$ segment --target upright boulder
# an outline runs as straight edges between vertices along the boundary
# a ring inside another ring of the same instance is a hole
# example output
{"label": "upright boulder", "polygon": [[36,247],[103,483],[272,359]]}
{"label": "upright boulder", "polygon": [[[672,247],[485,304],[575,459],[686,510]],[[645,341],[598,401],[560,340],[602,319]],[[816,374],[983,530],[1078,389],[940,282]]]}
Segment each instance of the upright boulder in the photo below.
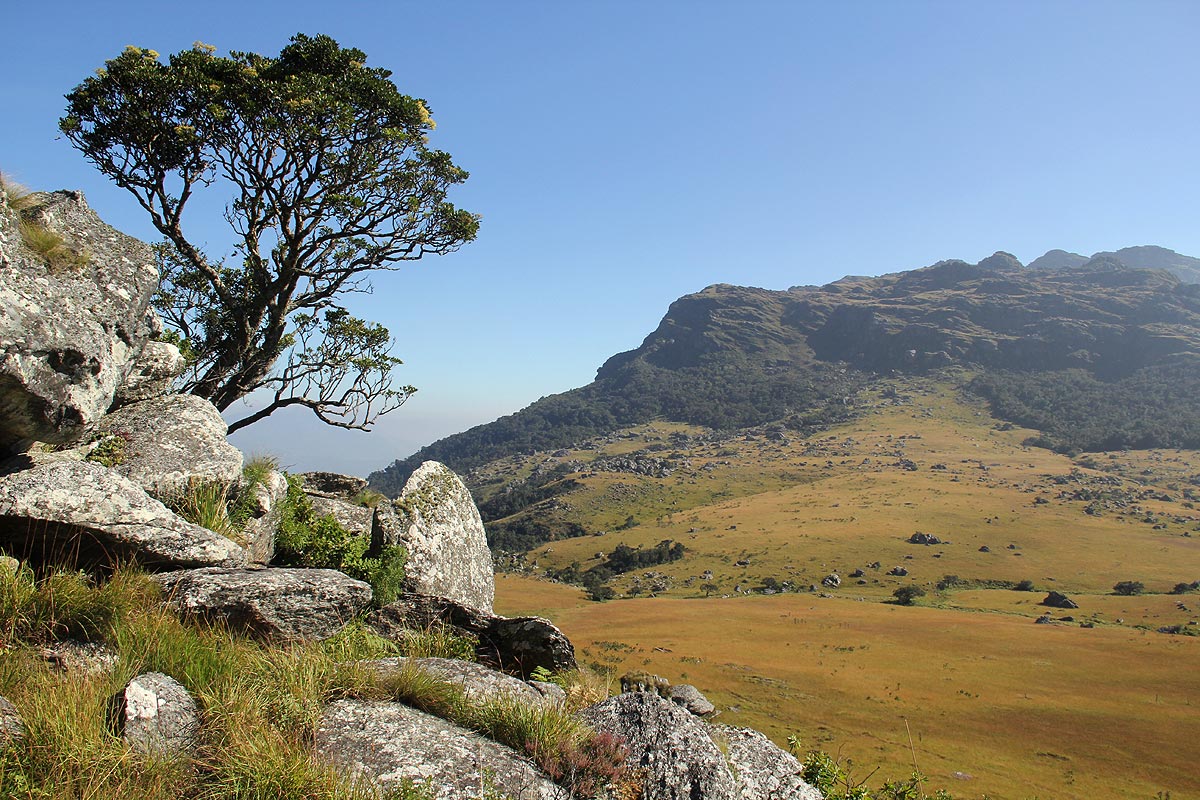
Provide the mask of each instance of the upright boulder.
{"label": "upright boulder", "polygon": [[201,723],[197,704],[184,687],[171,677],[156,671],[135,676],[110,702],[110,722],[115,730],[135,752],[161,757],[188,754],[195,746]]}
{"label": "upright boulder", "polygon": [[112,469],[143,487],[146,491],[160,499],[169,500],[185,492],[192,481],[233,485],[241,476],[244,456],[226,440],[227,426],[217,410],[209,401],[193,395],[174,394],[135,403],[121,408],[101,419],[95,430],[99,437],[114,437],[122,441],[120,457],[112,459]]}
{"label": "upright boulder", "polygon": [[396,519],[385,523],[379,535],[381,545],[402,545],[407,551],[406,573],[409,590],[416,593],[445,597],[491,614],[494,597],[494,577],[492,560],[481,518],[468,489],[454,472],[438,462],[426,461],[410,476],[400,495],[392,504]]}
{"label": "upright boulder", "polygon": [[239,544],[214,532],[183,520],[131,481],[98,464],[78,461],[55,461],[0,475],[0,548],[36,563],[68,560],[83,566],[113,563],[132,558],[149,567],[173,569],[214,565],[236,566],[245,562],[245,554]]}
{"label": "upright boulder", "polygon": [[611,698],[580,712],[581,718],[595,729],[624,739],[629,751],[625,762],[634,769],[640,769],[644,778],[642,800],[742,800],[724,755],[709,735],[705,723],[681,707],[650,692],[629,692]]}
{"label": "upright boulder", "polygon": [[[18,214],[0,201],[0,453],[18,448],[24,439],[69,444],[105,413],[152,332],[148,311],[150,299],[158,284],[158,272],[149,246],[104,224],[76,191],[33,195],[33,205]],[[20,223],[36,225],[62,237],[64,247],[79,256],[77,265],[59,269],[24,243]]]}

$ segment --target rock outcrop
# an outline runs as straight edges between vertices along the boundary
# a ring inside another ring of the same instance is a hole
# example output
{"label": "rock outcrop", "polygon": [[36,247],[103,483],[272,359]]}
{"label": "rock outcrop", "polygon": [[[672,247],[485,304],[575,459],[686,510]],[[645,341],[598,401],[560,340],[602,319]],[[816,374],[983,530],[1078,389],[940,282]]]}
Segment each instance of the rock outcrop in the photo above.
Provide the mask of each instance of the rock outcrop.
{"label": "rock outcrop", "polygon": [[171,393],[173,381],[185,370],[186,362],[176,345],[165,342],[149,341],[145,345],[116,394],[113,404],[113,409],[138,402],[164,396]]}
{"label": "rock outcrop", "polygon": [[728,765],[735,781],[735,796],[741,800],[823,800],[821,793],[802,779],[803,765],[792,755],[782,750],[761,733],[751,729],[712,725],[710,732],[714,739],[722,744]]}
{"label": "rock outcrop", "polygon": [[236,566],[245,562],[245,553],[236,542],[183,520],[133,482],[100,465],[87,462],[65,461],[40,464],[31,468],[0,475],[0,548],[39,564],[63,555],[82,565],[102,565],[132,559],[151,567],[168,569],[207,566]]}
{"label": "rock outcrop", "polygon": [[549,780],[527,760],[506,747],[443,720],[398,703],[340,700],[327,707],[317,728],[315,748],[318,755],[357,778],[374,780],[381,789],[398,788],[407,780],[429,788],[435,800],[477,800],[482,797],[500,796],[518,800],[570,800],[567,792]]}
{"label": "rock outcrop", "polygon": [[0,695],[0,751],[8,746],[24,739],[26,735],[26,728],[23,720],[15,706],[5,698]]}
{"label": "rock outcrop", "polygon": [[165,573],[153,577],[162,587],[169,602],[180,614],[219,622],[275,642],[293,642],[324,639],[334,635],[371,603],[370,585],[329,569],[253,568],[236,569],[203,568]]}
{"label": "rock outcrop", "polygon": [[391,604],[367,616],[366,624],[380,635],[398,642],[404,642],[408,631],[423,631],[438,626],[445,626],[478,638],[476,656],[482,663],[526,677],[538,667],[557,673],[576,668],[575,651],[569,639],[550,621],[537,617],[508,618],[486,613],[446,598],[415,594],[405,594]]}
{"label": "rock outcrop", "polygon": [[713,716],[716,712],[716,708],[696,687],[689,684],[679,684],[668,687],[668,698],[694,715],[702,717]]}
{"label": "rock outcrop", "polygon": [[411,475],[393,506],[396,517],[394,529],[382,533],[383,545],[402,545],[407,551],[406,573],[409,591],[417,593],[440,596],[489,613],[493,610],[494,580],[492,560],[481,518],[470,493],[459,477],[448,468],[438,462],[425,462]]}
{"label": "rock outcrop", "polygon": [[1041,605],[1057,608],[1068,609],[1076,609],[1079,607],[1076,602],[1064,594],[1057,591],[1050,591],[1045,598],[1041,601]]}
{"label": "rock outcrop", "polygon": [[[159,278],[149,246],[102,223],[77,191],[36,195],[33,207],[17,214],[0,201],[0,453],[14,451],[25,439],[59,444],[74,441],[106,412],[152,332],[147,312]],[[22,218],[60,235],[82,263],[71,269],[52,269],[45,258],[24,246],[18,225]]]}
{"label": "rock outcrop", "polygon": [[123,441],[121,457],[113,460],[112,469],[142,486],[150,494],[165,501],[183,494],[192,482],[215,483],[231,486],[241,477],[243,458],[242,453],[227,442],[226,434],[227,426],[215,407],[208,400],[187,394],[173,394],[128,405],[104,417],[96,427],[97,436],[113,436]]}
{"label": "rock outcrop", "polygon": [[195,747],[201,724],[197,704],[184,687],[171,677],[156,671],[135,676],[112,700],[110,712],[113,728],[135,752],[162,757],[167,757],[190,753]]}
{"label": "rock outcrop", "polygon": [[610,698],[581,712],[581,718],[595,729],[623,738],[629,750],[625,763],[641,771],[644,776],[642,800],[741,800],[733,777],[722,753],[710,736],[704,722],[674,703],[649,692],[630,692]]}

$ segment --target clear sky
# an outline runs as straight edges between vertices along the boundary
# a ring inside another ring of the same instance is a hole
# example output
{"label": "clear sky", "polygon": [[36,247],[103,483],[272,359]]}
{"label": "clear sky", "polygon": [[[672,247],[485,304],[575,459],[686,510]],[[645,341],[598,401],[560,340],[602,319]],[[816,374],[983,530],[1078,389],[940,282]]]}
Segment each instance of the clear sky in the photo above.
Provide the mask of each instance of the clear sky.
{"label": "clear sky", "polygon": [[[451,199],[483,217],[478,241],[450,256],[426,260],[378,278],[375,295],[352,302],[351,310],[387,325],[397,340],[401,382],[418,385],[420,392],[368,435],[323,427],[304,412],[277,415],[234,436],[244,451],[277,454],[286,465],[364,474],[443,436],[515,411],[540,397],[585,384],[609,355],[638,346],[677,297],[718,282],[778,288],[921,267],[945,258],[980,259],[1002,248],[1026,262],[1055,247],[1085,253],[1151,243],[1200,256],[1200,2],[897,2],[672,1],[540,2],[456,0],[452,2],[79,2],[8,3],[0,16],[0,169],[34,189],[79,188],[106,221],[140,238],[157,239],[133,199],[106,182],[56,131],[64,94],[130,43],[171,54],[202,40],[219,48],[277,54],[295,32],[322,33],[367,52],[369,65],[389,68],[402,92],[427,99],[439,126],[431,142],[472,173]],[[220,242],[223,222],[215,217],[189,223],[196,239]]]}

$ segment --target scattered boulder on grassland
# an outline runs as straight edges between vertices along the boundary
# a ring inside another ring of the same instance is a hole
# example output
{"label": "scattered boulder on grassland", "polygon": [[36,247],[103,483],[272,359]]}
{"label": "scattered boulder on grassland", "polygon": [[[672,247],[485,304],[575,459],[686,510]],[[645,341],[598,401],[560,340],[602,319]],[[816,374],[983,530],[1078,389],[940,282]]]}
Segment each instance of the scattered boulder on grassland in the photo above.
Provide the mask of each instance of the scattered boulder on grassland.
{"label": "scattered boulder on grassland", "polygon": [[156,671],[135,676],[110,702],[110,722],[114,729],[135,752],[162,757],[189,754],[195,747],[201,724],[197,704],[184,687],[171,677]]}
{"label": "scattered boulder on grassland", "polygon": [[395,602],[370,614],[365,621],[380,636],[402,643],[409,633],[444,626],[478,638],[476,656],[480,662],[497,669],[527,677],[538,667],[554,672],[575,669],[577,665],[574,648],[569,639],[550,621],[539,617],[524,617],[510,618],[489,614],[446,598],[417,594],[404,594]]}
{"label": "scattered boulder on grassland", "polygon": [[1041,605],[1057,608],[1068,609],[1076,609],[1079,607],[1077,603],[1064,594],[1057,591],[1050,591],[1045,598],[1041,601]]}
{"label": "scattered boulder on grassland", "polygon": [[705,723],[676,704],[650,692],[629,692],[612,697],[580,712],[580,717],[595,730],[611,734],[624,740],[628,748],[626,764],[641,771],[643,778],[643,800],[742,800],[724,755],[709,735]]}
{"label": "scattered boulder on grassland", "polygon": [[243,454],[227,442],[227,426],[218,411],[208,400],[189,394],[173,394],[142,401],[123,407],[104,417],[96,427],[96,436],[114,436],[123,440],[122,451],[111,465],[114,471],[140,485],[153,496],[169,502],[181,496],[196,482],[232,486],[240,480],[243,464]]}
{"label": "scattered boulder on grassland", "polygon": [[494,570],[483,524],[470,492],[454,472],[438,462],[426,461],[410,476],[399,496],[391,504],[395,517],[380,534],[380,545],[402,545],[407,551],[406,572],[407,589],[412,592],[443,597],[488,613],[492,613],[494,596]]}

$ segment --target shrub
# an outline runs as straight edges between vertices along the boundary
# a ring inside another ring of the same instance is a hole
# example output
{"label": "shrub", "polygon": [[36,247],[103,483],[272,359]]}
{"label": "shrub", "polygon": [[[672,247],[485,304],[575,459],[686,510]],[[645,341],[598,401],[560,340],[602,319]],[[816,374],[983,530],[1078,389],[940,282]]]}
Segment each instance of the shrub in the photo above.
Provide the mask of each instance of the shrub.
{"label": "shrub", "polygon": [[1138,581],[1121,581],[1113,586],[1113,592],[1118,595],[1128,596],[1139,595],[1145,591],[1145,587],[1143,583]]}
{"label": "shrub", "polygon": [[386,546],[376,555],[368,555],[369,539],[348,532],[332,515],[318,515],[303,491],[299,477],[289,476],[287,495],[283,505],[276,541],[276,562],[284,565],[335,569],[372,585],[374,603],[379,607],[395,600],[403,590],[405,574],[404,569],[407,553],[401,546]]}
{"label": "shrub", "polygon": [[1190,583],[1182,582],[1176,584],[1170,592],[1172,594],[1183,594],[1195,591],[1200,590],[1200,581],[1194,581]]}
{"label": "shrub", "polygon": [[1018,582],[1014,587],[1015,591],[1029,592],[1034,591],[1034,585],[1033,580],[1025,579]]}
{"label": "shrub", "polygon": [[897,604],[902,605],[912,605],[915,599],[926,595],[925,590],[919,586],[912,584],[900,587],[894,590],[893,595]]}

